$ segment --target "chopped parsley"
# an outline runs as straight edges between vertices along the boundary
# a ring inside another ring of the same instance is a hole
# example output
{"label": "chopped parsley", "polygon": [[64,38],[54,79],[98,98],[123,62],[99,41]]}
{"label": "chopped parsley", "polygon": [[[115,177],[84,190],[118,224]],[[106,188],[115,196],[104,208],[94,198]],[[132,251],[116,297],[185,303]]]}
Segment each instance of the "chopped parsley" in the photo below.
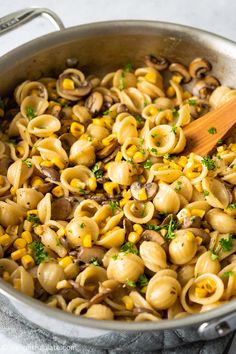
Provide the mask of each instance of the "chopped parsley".
{"label": "chopped parsley", "polygon": [[231,271],[227,271],[229,272],[224,272],[223,275],[223,277],[227,277],[234,276],[235,272]]}
{"label": "chopped parsley", "polygon": [[133,163],[133,158],[129,157],[125,160],[127,160],[127,162]]}
{"label": "chopped parsley", "polygon": [[125,253],[126,254],[132,253],[138,255],[139,253],[138,251],[131,242],[127,242],[121,246],[120,251]]}
{"label": "chopped parsley", "polygon": [[116,210],[120,210],[119,203],[116,201],[111,200],[110,199],[109,204],[112,210],[112,215],[114,215],[115,211]]}
{"label": "chopped parsley", "polygon": [[97,163],[93,166],[92,171],[94,174],[97,180],[98,179],[103,177],[103,171],[104,170],[100,169],[99,163]]}
{"label": "chopped parsley", "polygon": [[220,245],[223,252],[227,252],[231,250],[233,245],[233,242],[232,235],[229,234],[226,238],[222,238],[219,242]]}
{"label": "chopped parsley", "polygon": [[212,127],[208,129],[208,133],[213,135],[217,133],[217,131],[215,127]]}
{"label": "chopped parsley", "polygon": [[147,285],[149,281],[145,274],[142,274],[138,279],[138,285],[142,287],[144,286],[148,286]]}
{"label": "chopped parsley", "polygon": [[166,233],[165,237],[167,240],[171,240],[175,238],[175,236],[174,232],[179,226],[179,224],[174,220],[172,215],[169,224],[159,225],[161,226],[151,225],[147,225],[147,229],[156,231],[158,232],[163,229],[167,230],[167,235]]}
{"label": "chopped parsley", "polygon": [[45,253],[44,246],[41,242],[33,241],[30,245],[31,250],[32,248],[34,258],[36,262],[36,264],[39,264],[48,260],[49,260],[49,256],[48,255],[46,251]]}
{"label": "chopped parsley", "polygon": [[32,106],[27,106],[26,109],[26,115],[30,120],[36,117],[35,112]]}
{"label": "chopped parsley", "polygon": [[153,148],[151,148],[150,151],[155,154],[157,154],[157,149]]}
{"label": "chopped parsley", "polygon": [[100,265],[98,261],[97,257],[92,257],[90,261],[90,263],[94,265],[95,266],[99,266]]}
{"label": "chopped parsley", "polygon": [[144,140],[145,139],[141,138],[140,137],[138,145],[141,146],[144,144]]}
{"label": "chopped parsley", "polygon": [[26,220],[32,223],[32,226],[35,227],[38,225],[39,225],[40,221],[37,215],[33,214],[28,214]]}
{"label": "chopped parsley", "polygon": [[216,145],[220,145],[224,142],[223,141],[222,139],[218,139]]}
{"label": "chopped parsley", "polygon": [[126,284],[128,286],[134,288],[136,287],[136,282],[132,281],[127,281]]}
{"label": "chopped parsley", "polygon": [[156,138],[158,135],[159,134],[155,133],[151,135],[152,138]]}
{"label": "chopped parsley", "polygon": [[180,191],[182,187],[182,182],[181,181],[177,181],[175,188],[176,193],[177,192],[181,192]]}
{"label": "chopped parsley", "polygon": [[17,143],[17,139],[9,139],[8,143],[10,144],[17,145],[18,141]]}
{"label": "chopped parsley", "polygon": [[127,63],[125,66],[124,70],[127,72],[132,72],[133,71],[133,67],[131,63]]}
{"label": "chopped parsley", "polygon": [[231,210],[232,211],[236,209],[236,203],[232,203],[228,205],[227,209]]}
{"label": "chopped parsley", "polygon": [[179,116],[179,112],[175,109],[173,109],[172,112],[172,114],[174,118],[178,118]]}
{"label": "chopped parsley", "polygon": [[86,224],[82,223],[78,225],[80,226],[79,227],[83,229],[85,226],[85,225]]}
{"label": "chopped parsley", "polygon": [[83,194],[88,194],[88,192],[84,189],[83,188],[79,188],[79,193],[85,195]]}
{"label": "chopped parsley", "polygon": [[136,120],[139,124],[142,122],[142,117],[140,115],[136,115],[134,116]]}
{"label": "chopped parsley", "polygon": [[152,162],[150,160],[146,160],[144,163],[144,168],[146,169],[150,169],[152,165]]}
{"label": "chopped parsley", "polygon": [[197,104],[196,100],[192,99],[190,99],[189,98],[188,103],[190,106],[195,106]]}
{"label": "chopped parsley", "polygon": [[216,166],[215,161],[211,159],[209,155],[207,155],[203,158],[202,163],[202,164],[206,166],[208,170],[214,170]]}
{"label": "chopped parsley", "polygon": [[124,90],[125,88],[125,82],[124,81],[125,77],[125,73],[122,71],[119,82],[119,90]]}
{"label": "chopped parsley", "polygon": [[145,108],[148,104],[147,100],[144,100],[144,106]]}
{"label": "chopped parsley", "polygon": [[113,261],[114,260],[117,260],[118,258],[118,254],[116,254],[112,256]]}
{"label": "chopped parsley", "polygon": [[207,190],[203,190],[203,193],[205,197],[208,196],[209,196],[209,192]]}
{"label": "chopped parsley", "polygon": [[164,159],[168,160],[170,158],[170,154],[169,153],[165,153],[163,156]]}
{"label": "chopped parsley", "polygon": [[30,159],[26,159],[22,161],[24,162],[22,163],[25,163],[28,168],[31,168],[32,166],[32,161]]}
{"label": "chopped parsley", "polygon": [[218,259],[219,257],[214,250],[211,250],[211,259],[214,261]]}
{"label": "chopped parsley", "polygon": [[109,109],[105,111],[101,114],[105,115],[109,115],[110,113]]}
{"label": "chopped parsley", "polygon": [[198,278],[200,275],[200,273],[196,273],[195,278]]}
{"label": "chopped parsley", "polygon": [[177,128],[176,124],[172,124],[174,125],[171,127],[172,132],[175,134],[176,134]]}

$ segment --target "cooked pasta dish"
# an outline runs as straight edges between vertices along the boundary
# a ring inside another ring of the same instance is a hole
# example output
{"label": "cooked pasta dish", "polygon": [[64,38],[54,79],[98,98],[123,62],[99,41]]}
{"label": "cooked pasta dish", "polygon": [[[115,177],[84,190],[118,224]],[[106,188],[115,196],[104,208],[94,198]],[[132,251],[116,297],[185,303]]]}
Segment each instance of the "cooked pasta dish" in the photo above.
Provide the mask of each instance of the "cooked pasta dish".
{"label": "cooked pasta dish", "polygon": [[[18,290],[51,306],[82,316],[101,320],[152,321],[180,318],[212,309],[235,299],[236,291],[236,142],[232,136],[224,140],[216,140],[214,152],[205,156],[184,153],[186,142],[184,126],[236,96],[236,90],[221,85],[217,78],[211,75],[211,65],[206,59],[196,58],[187,66],[180,63],[169,63],[166,58],[147,55],[143,67],[134,69],[131,64],[108,73],[102,78],[92,75],[87,76],[76,67],[68,67],[57,78],[43,77],[36,81],[26,80],[16,87],[13,96],[0,99],[1,134],[0,141],[0,276]],[[216,127],[209,127],[208,134],[216,134]]]}

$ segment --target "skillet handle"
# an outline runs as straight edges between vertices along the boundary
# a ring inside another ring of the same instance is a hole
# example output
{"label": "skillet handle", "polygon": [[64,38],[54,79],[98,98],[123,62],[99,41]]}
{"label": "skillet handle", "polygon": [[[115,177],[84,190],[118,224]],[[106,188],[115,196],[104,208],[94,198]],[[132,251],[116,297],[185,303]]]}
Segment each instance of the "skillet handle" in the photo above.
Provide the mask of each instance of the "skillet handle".
{"label": "skillet handle", "polygon": [[215,320],[208,322],[203,323],[198,329],[198,332],[200,336],[203,340],[209,340],[220,337],[224,336],[236,330],[236,315],[234,311],[233,313],[232,313],[221,318],[217,320]]}
{"label": "skillet handle", "polygon": [[12,30],[21,25],[37,17],[42,15],[47,17],[56,27],[59,31],[65,28],[63,23],[59,17],[52,11],[46,8],[25,8],[27,9],[20,10],[0,18],[0,35]]}

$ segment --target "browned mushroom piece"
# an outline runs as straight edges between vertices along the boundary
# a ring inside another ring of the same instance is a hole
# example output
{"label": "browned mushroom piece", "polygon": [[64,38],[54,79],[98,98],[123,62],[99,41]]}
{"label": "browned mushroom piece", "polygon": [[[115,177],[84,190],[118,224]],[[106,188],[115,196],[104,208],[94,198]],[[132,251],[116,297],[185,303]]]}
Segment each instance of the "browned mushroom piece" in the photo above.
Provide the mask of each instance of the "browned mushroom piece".
{"label": "browned mushroom piece", "polygon": [[0,175],[6,176],[7,174],[8,168],[12,162],[12,160],[7,156],[3,156],[0,160]]}
{"label": "browned mushroom piece", "polygon": [[55,185],[54,183],[49,182],[47,183],[43,183],[35,187],[32,187],[39,192],[43,193],[44,194],[45,194],[51,191],[52,189]]}
{"label": "browned mushroom piece", "polygon": [[117,154],[120,149],[118,146],[111,154],[106,157],[107,158],[102,159],[102,162],[105,164],[112,160],[116,157]]}
{"label": "browned mushroom piece", "polygon": [[[66,237],[65,236],[61,236],[63,237],[60,237],[60,242],[65,249],[69,252],[71,248],[69,243]],[[77,256],[77,253],[76,254]]]}
{"label": "browned mushroom piece", "polygon": [[40,172],[45,176],[50,178],[51,180],[56,181],[60,181],[60,176],[59,171],[52,167],[50,167],[40,166]]}
{"label": "browned mushroom piece", "polygon": [[133,231],[133,224],[128,218],[124,217],[123,222],[123,226],[125,230],[127,235],[129,235],[129,233]]}
{"label": "browned mushroom piece", "polygon": [[101,263],[102,265],[102,260],[107,250],[104,248],[100,246],[87,247],[83,247],[81,246],[78,251],[77,255],[77,259],[82,262],[88,264],[89,262],[90,264],[92,259],[96,259],[100,265]]}
{"label": "browned mushroom piece", "polygon": [[70,133],[66,133],[62,134],[59,138],[60,142],[61,141],[63,149],[68,153],[70,152],[70,150],[71,146],[78,140]]}
{"label": "browned mushroom piece", "polygon": [[144,241],[152,241],[158,243],[159,245],[163,245],[165,242],[165,240],[161,234],[156,231],[152,230],[145,230],[141,235],[140,241],[138,242],[142,243]]}
{"label": "browned mushroom piece", "polygon": [[211,76],[206,76],[205,78],[197,81],[193,87],[193,94],[202,98],[206,98],[209,97],[212,92],[219,86],[220,86],[220,82],[215,77]]}
{"label": "browned mushroom piece", "polygon": [[128,112],[128,107],[124,104],[119,104],[118,108],[117,109],[117,114],[123,113],[124,112]]}
{"label": "browned mushroom piece", "polygon": [[[197,98],[196,101],[196,104],[192,105],[190,105],[190,112],[191,116],[195,119],[198,118],[203,115],[207,113],[209,113],[208,112],[210,108],[209,101],[205,99]],[[193,99],[194,100],[195,102],[195,99]]]}
{"label": "browned mushroom piece", "polygon": [[138,314],[145,313],[154,314],[155,312],[154,310],[147,308],[140,307],[136,307],[133,309],[133,313],[136,317]]}
{"label": "browned mushroom piece", "polygon": [[115,149],[116,149],[118,145],[118,141],[117,140],[113,140],[108,146],[106,146],[98,151],[97,152],[96,154],[98,159],[102,160],[106,158],[113,153]]}
{"label": "browned mushroom piece", "polygon": [[51,205],[51,219],[54,220],[66,220],[70,213],[71,213],[72,207],[70,202],[65,198],[60,198],[55,200],[54,200]]}
{"label": "browned mushroom piece", "polygon": [[209,61],[203,58],[195,58],[189,65],[189,72],[192,78],[196,78],[200,79],[204,77],[205,77],[206,73],[210,71],[212,68],[212,66]]}
{"label": "browned mushroom piece", "polygon": [[87,98],[85,102],[85,106],[89,111],[92,115],[96,115],[101,110],[103,103],[103,96],[100,92],[96,92],[91,93],[89,97]]}
{"label": "browned mushroom piece", "polygon": [[78,297],[78,291],[77,291],[73,288],[66,288],[68,289],[64,288],[66,289],[62,289],[57,292],[58,295],[62,295],[66,302],[68,302]]}
{"label": "browned mushroom piece", "polygon": [[168,60],[164,57],[160,56],[155,56],[151,54],[145,56],[145,63],[147,66],[155,68],[156,70],[161,71],[167,69],[167,68],[169,64]]}
{"label": "browned mushroom piece", "polygon": [[[155,196],[158,190],[158,185],[154,182],[142,184],[142,183],[136,181],[131,184],[130,190],[133,197],[135,199],[139,201],[146,201],[152,200]],[[145,190],[147,198],[144,200],[143,197],[140,197],[140,193],[143,189]]]}
{"label": "browned mushroom piece", "polygon": [[73,280],[68,280],[68,281],[73,288],[77,293],[79,296],[84,298],[88,300],[92,298],[93,294],[93,292],[88,290],[84,288],[78,283]]}
{"label": "browned mushroom piece", "polygon": [[172,63],[169,67],[169,71],[178,75],[182,77],[183,82],[186,83],[190,82],[192,78],[188,71],[187,67],[182,64],[178,63]]}
{"label": "browned mushroom piece", "polygon": [[200,228],[201,226],[201,217],[197,216],[192,216],[190,217],[184,217],[183,219],[183,223],[182,221],[181,227],[184,229],[192,227],[195,228]]}

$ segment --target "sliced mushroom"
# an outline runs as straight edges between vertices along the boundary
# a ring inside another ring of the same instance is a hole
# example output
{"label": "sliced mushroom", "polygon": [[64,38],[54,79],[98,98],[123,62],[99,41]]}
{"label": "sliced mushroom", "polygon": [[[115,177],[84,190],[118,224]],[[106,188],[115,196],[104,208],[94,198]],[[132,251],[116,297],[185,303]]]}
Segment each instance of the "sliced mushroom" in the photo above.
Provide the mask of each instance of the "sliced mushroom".
{"label": "sliced mushroom", "polygon": [[124,112],[128,112],[128,107],[124,104],[119,104],[118,108],[117,109],[117,114],[123,113]]}
{"label": "sliced mushroom", "polygon": [[[133,198],[139,201],[147,201],[152,200],[155,196],[158,190],[158,186],[155,182],[147,183],[143,184],[139,182],[133,182],[130,188]],[[147,197],[145,200],[140,196],[140,192],[143,188],[144,189],[146,193]]]}
{"label": "sliced mushroom", "polygon": [[56,181],[60,181],[60,176],[59,171],[55,169],[52,167],[50,167],[40,166],[41,173],[45,176],[50,178],[51,180]]}
{"label": "sliced mushroom", "polygon": [[169,71],[174,73],[182,77],[184,83],[189,83],[187,82],[191,81],[191,76],[188,71],[187,67],[182,64],[178,63],[172,63],[169,67]]}
{"label": "sliced mushroom", "polygon": [[135,307],[133,311],[133,313],[135,316],[141,313],[145,313],[154,314],[155,312],[155,311],[148,308],[139,307]]}
{"label": "sliced mushroom", "polygon": [[12,161],[8,156],[3,156],[0,160],[0,175],[6,176],[7,175],[8,167],[11,165]]}
{"label": "sliced mushroom", "polygon": [[161,71],[167,69],[167,68],[169,64],[168,60],[164,57],[160,56],[157,56],[157,57],[151,54],[145,56],[145,64],[149,67],[154,67],[156,70]]}
{"label": "sliced mushroom", "polygon": [[113,140],[108,146],[106,146],[102,149],[98,151],[97,150],[96,156],[97,154],[98,159],[102,160],[106,158],[113,153],[117,146],[118,146],[118,142],[117,140]]}
{"label": "sliced mushroom", "polygon": [[197,81],[195,85],[193,87],[193,94],[202,98],[207,98],[219,85],[220,87],[220,82],[215,77],[211,76],[208,76],[203,79]]}
{"label": "sliced mushroom", "polygon": [[204,77],[206,76],[204,75],[212,69],[212,64],[211,66],[210,62],[203,58],[196,58],[190,63],[189,68],[189,72],[192,77],[192,78],[196,78],[200,79]]}
{"label": "sliced mushroom", "polygon": [[127,235],[129,235],[129,233],[133,231],[133,224],[128,218],[124,217],[123,222],[123,226],[125,230]]}
{"label": "sliced mushroom", "polygon": [[102,160],[104,164],[105,164],[114,159],[117,154],[119,150],[119,147],[117,147],[112,153]]}
{"label": "sliced mushroom", "polygon": [[66,133],[62,134],[59,138],[60,142],[61,141],[63,149],[69,154],[71,146],[75,143],[77,139],[70,133]]}
{"label": "sliced mushroom", "polygon": [[85,102],[85,106],[93,116],[97,114],[101,110],[103,103],[103,95],[99,92],[94,91],[88,98],[87,98]]}
{"label": "sliced mushroom", "polygon": [[102,260],[107,250],[104,248],[100,246],[94,246],[89,248],[87,247],[80,247],[80,248],[77,254],[77,259],[82,262],[85,263],[90,263],[92,258],[96,258],[99,264],[102,264]]}
{"label": "sliced mushroom", "polygon": [[54,220],[66,220],[70,213],[71,213],[72,207],[70,202],[65,198],[60,198],[53,201],[51,207],[51,219]]}
{"label": "sliced mushroom", "polygon": [[156,231],[152,230],[146,230],[141,234],[140,243],[144,241],[152,241],[158,243],[159,245],[163,245],[165,243],[165,239],[161,236],[161,234]]}
{"label": "sliced mushroom", "polygon": [[[190,105],[190,113],[192,117],[196,119],[197,118],[209,112],[210,106],[208,100],[199,98],[196,99],[196,104],[194,105]],[[194,98],[193,100],[195,100]]]}
{"label": "sliced mushroom", "polygon": [[62,289],[57,292],[58,295],[62,295],[66,302],[68,302],[78,297],[78,291],[75,290],[77,289],[71,288],[66,288],[68,289],[64,288],[66,289]]}
{"label": "sliced mushroom", "polygon": [[184,229],[193,227],[191,228],[200,228],[201,226],[201,217],[197,216],[193,216],[189,217],[185,217],[183,218],[182,227]]}
{"label": "sliced mushroom", "polygon": [[88,290],[84,288],[76,282],[72,280],[68,280],[68,281],[79,296],[79,297],[83,297],[85,299],[89,300],[93,296],[93,292]]}
{"label": "sliced mushroom", "polygon": [[51,191],[54,186],[56,186],[52,183],[51,182],[47,183],[42,183],[42,184],[35,187],[32,188],[34,188],[39,192],[43,193],[44,194],[45,194]]}

